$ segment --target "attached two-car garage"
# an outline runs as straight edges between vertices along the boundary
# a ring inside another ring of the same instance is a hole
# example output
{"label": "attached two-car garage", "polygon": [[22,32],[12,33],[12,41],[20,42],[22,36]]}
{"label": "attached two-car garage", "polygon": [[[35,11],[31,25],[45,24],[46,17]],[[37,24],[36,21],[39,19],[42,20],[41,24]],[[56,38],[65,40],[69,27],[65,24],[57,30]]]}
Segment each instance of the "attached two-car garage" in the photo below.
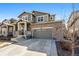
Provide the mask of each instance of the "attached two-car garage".
{"label": "attached two-car garage", "polygon": [[52,39],[52,29],[36,29],[34,30],[33,31],[33,36],[34,38],[43,39]]}
{"label": "attached two-car garage", "polygon": [[63,29],[62,28],[66,27],[62,25],[65,25],[63,23],[58,21],[59,22],[55,21],[57,22],[53,22],[41,23],[35,23],[31,24],[31,33],[33,38],[40,39],[54,39],[59,40],[63,39]]}

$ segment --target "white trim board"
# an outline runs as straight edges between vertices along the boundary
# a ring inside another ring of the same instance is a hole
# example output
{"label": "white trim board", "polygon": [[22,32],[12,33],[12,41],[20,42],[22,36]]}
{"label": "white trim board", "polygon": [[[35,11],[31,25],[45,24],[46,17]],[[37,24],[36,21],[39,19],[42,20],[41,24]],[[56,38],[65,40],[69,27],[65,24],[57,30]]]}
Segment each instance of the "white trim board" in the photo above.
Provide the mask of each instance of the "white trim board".
{"label": "white trim board", "polygon": [[39,29],[53,29],[55,27],[44,27],[40,28],[32,28],[32,30]]}

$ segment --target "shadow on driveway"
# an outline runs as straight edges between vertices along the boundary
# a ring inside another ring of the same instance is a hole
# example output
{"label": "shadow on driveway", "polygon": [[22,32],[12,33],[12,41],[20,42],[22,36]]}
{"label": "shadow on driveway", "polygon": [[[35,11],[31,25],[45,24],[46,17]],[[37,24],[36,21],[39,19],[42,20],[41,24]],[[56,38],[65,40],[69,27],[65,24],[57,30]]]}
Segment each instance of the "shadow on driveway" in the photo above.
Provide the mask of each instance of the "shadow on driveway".
{"label": "shadow on driveway", "polygon": [[56,56],[57,55],[57,51],[55,50],[56,48],[53,44],[56,42],[52,39],[33,39],[25,40],[24,38],[22,42],[22,40],[17,43],[14,43],[14,44],[23,46],[27,47],[27,50],[32,51],[34,51],[44,53],[48,56]]}

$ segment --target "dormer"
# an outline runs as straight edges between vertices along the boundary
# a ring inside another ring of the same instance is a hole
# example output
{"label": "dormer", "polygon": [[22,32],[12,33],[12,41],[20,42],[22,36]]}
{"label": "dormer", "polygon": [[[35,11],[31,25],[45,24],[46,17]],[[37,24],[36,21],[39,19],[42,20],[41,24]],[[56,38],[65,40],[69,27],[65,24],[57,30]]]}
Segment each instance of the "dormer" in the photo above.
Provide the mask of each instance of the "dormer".
{"label": "dormer", "polygon": [[55,20],[55,13],[54,15],[50,15],[50,20],[53,21]]}

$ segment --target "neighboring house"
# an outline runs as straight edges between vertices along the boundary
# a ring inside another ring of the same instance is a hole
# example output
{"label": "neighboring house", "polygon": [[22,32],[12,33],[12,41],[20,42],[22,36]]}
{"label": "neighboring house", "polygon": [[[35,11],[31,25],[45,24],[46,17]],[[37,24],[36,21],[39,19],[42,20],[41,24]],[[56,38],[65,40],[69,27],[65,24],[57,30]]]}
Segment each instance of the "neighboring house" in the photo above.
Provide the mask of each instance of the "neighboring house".
{"label": "neighboring house", "polygon": [[2,23],[1,26],[1,34],[5,36],[7,36],[8,31],[7,30],[7,25]]}
{"label": "neighboring house", "polygon": [[15,21],[14,22],[12,21],[13,19],[8,20],[6,19],[4,20],[3,20],[0,26],[1,30],[1,34],[5,36],[9,36],[8,35],[12,36],[16,35],[14,34],[15,30],[15,24],[17,23],[14,23]]}
{"label": "neighboring house", "polygon": [[[71,37],[74,35],[72,34],[75,33],[75,37],[79,37],[79,11],[78,10],[73,12],[72,12],[70,17],[69,18],[68,23],[67,21],[68,27],[68,36]],[[74,31],[75,32],[73,32],[73,31]]]}
{"label": "neighboring house", "polygon": [[[45,39],[54,39],[52,38],[60,40],[64,39],[63,38],[63,34],[65,27],[64,25],[66,25],[62,22],[64,21],[56,21],[55,18],[55,14],[52,15],[48,13],[44,12],[36,11],[32,11],[32,13],[25,12],[21,13],[18,17],[18,20],[13,22],[14,23],[10,23],[10,19],[9,22],[7,25],[8,27],[9,25],[13,27],[10,29],[12,33],[16,33],[17,31],[17,34],[15,35],[19,36],[20,35],[29,36],[29,35],[33,37],[31,38]],[[9,29],[9,27],[7,28]],[[7,31],[9,32],[9,30]],[[14,34],[13,35],[14,37]]]}

